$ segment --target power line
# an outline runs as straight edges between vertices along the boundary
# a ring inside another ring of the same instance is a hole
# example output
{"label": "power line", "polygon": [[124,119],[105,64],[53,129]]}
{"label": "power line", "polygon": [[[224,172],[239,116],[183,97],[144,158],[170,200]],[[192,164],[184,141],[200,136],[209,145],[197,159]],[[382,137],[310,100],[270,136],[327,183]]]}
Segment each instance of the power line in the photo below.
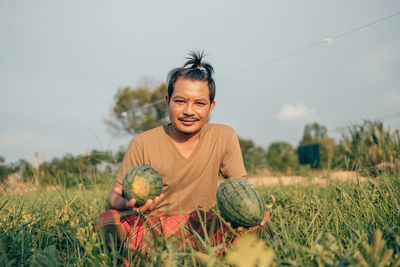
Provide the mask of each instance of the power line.
{"label": "power line", "polygon": [[358,27],[343,33],[336,36],[332,39],[337,39],[342,38],[342,37],[351,33],[355,32],[373,25],[381,22],[398,15],[400,14],[400,11],[397,12],[392,14],[374,21],[364,25]]}
{"label": "power line", "polygon": [[254,66],[237,73],[223,77],[221,81],[235,77],[251,71],[265,66],[270,64],[276,62],[280,61],[291,56],[293,56],[300,53],[320,45],[327,43],[327,40],[323,40],[302,48],[288,53],[281,56],[277,57],[265,62]]}
{"label": "power line", "polygon": [[387,16],[371,22],[360,26],[350,30],[337,35],[331,38],[326,38],[320,41],[314,43],[305,47],[298,49],[283,55],[272,59],[260,64],[254,66],[237,73],[222,78],[222,81],[231,78],[238,76],[251,71],[282,60],[291,56],[293,56],[300,53],[320,45],[326,44],[330,44],[334,42],[334,40],[338,39],[355,32],[386,20],[391,18],[400,14],[400,11],[397,12]]}
{"label": "power line", "polygon": [[[397,12],[368,23],[357,27],[345,32],[339,34],[331,38],[327,38],[304,47],[282,55],[262,63],[233,74],[223,77],[221,81],[242,75],[243,74],[254,70],[271,64],[280,61],[284,59],[298,54],[318,46],[325,44],[331,44],[337,39],[341,38],[345,36],[366,28],[389,19],[395,16],[400,15],[400,11]],[[149,106],[154,105],[163,101],[163,98],[154,102],[151,102],[136,108],[131,112],[135,112],[136,110],[144,108]]]}

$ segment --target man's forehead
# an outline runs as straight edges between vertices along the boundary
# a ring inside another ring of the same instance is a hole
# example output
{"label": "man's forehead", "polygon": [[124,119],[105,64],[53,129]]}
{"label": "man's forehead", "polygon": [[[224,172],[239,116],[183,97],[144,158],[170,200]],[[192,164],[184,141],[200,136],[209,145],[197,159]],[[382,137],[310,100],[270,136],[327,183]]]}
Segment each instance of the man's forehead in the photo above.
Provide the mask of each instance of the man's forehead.
{"label": "man's forehead", "polygon": [[173,97],[173,98],[178,96],[182,97],[209,98],[209,90],[208,83],[203,81],[194,81],[186,79],[179,79],[175,84],[174,88]]}

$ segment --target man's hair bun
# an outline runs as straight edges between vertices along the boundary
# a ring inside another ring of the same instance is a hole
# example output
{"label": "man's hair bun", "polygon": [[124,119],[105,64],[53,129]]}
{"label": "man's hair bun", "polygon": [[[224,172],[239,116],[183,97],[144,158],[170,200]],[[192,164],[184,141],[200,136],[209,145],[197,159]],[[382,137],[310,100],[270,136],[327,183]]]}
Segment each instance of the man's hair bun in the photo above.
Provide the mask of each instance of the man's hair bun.
{"label": "man's hair bun", "polygon": [[202,62],[203,58],[205,57],[204,52],[205,51],[200,52],[198,51],[196,52],[192,51],[191,53],[190,51],[190,56],[186,58],[188,59],[184,65],[183,68],[185,68],[189,66],[189,69],[196,70],[205,71],[208,77],[212,78],[212,75],[214,71],[213,67],[208,63],[206,62]]}

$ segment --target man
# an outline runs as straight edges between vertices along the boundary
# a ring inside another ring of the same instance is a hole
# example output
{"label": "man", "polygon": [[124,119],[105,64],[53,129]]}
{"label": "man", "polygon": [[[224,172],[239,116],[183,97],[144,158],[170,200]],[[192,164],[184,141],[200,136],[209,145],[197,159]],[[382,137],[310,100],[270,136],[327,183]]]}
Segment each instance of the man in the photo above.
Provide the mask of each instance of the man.
{"label": "man", "polygon": [[[95,229],[101,229],[107,233],[115,232],[119,244],[137,250],[143,249],[149,241],[149,232],[153,237],[161,236],[165,239],[178,241],[183,245],[192,244],[193,230],[204,236],[201,224],[202,219],[215,221],[215,216],[209,211],[215,206],[219,172],[226,178],[239,177],[245,179],[247,174],[244,165],[237,136],[230,126],[215,124],[208,124],[207,121],[215,105],[215,83],[212,76],[213,70],[211,65],[202,61],[203,53],[192,53],[189,59],[182,68],[177,68],[171,71],[168,77],[168,94],[165,98],[170,120],[168,125],[157,127],[140,134],[133,138],[128,148],[115,184],[109,195],[109,205],[112,209],[102,214],[96,224]],[[136,199],[126,200],[122,194],[122,179],[125,173],[131,168],[139,165],[151,166],[158,171],[163,180],[163,193],[159,196],[140,207],[135,207]],[[213,242],[217,244],[227,237],[227,227],[215,234]],[[129,216],[123,216],[123,210],[132,210]]]}

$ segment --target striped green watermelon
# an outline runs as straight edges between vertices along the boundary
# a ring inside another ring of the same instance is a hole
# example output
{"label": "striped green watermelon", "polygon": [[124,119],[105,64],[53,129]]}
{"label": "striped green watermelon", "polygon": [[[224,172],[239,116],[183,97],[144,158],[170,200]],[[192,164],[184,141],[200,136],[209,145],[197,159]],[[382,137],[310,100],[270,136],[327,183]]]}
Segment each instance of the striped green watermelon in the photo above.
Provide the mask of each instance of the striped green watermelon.
{"label": "striped green watermelon", "polygon": [[229,178],[220,184],[217,191],[217,202],[218,208],[223,218],[229,222],[235,227],[241,226],[245,228],[259,225],[263,219],[266,209],[264,200],[260,193],[253,186],[243,179],[237,178]]}
{"label": "striped green watermelon", "polygon": [[136,166],[130,169],[125,175],[122,182],[123,194],[126,199],[136,199],[136,206],[141,206],[145,204],[148,199],[153,199],[161,194],[162,190],[162,178],[156,170],[151,167],[142,165],[140,166]]}

